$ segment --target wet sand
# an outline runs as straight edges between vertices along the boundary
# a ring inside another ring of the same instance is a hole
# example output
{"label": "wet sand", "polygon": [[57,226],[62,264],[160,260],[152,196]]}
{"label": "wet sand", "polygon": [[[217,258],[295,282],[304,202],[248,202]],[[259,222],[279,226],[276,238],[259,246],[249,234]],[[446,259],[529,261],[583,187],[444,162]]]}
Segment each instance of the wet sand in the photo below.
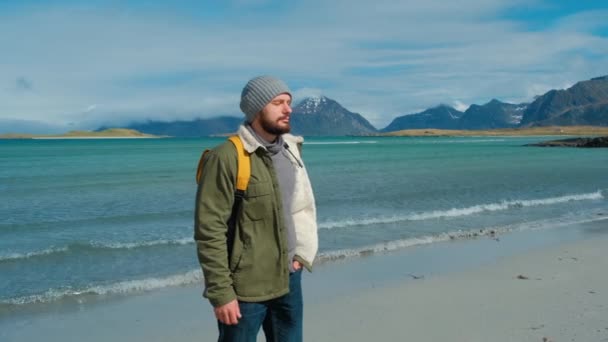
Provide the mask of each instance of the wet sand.
{"label": "wet sand", "polygon": [[454,274],[427,277],[382,288],[363,291],[354,296],[350,295],[339,297],[308,308],[307,315],[308,322],[307,341],[318,341],[538,341],[608,341],[608,238],[599,238],[571,243],[501,259],[497,263]]}

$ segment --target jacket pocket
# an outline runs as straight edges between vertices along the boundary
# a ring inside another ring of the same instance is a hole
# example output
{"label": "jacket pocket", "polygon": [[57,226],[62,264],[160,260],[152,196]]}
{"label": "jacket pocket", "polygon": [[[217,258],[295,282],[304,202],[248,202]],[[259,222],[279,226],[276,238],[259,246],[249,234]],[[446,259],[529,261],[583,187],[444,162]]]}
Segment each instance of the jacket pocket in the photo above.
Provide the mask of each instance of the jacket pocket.
{"label": "jacket pocket", "polygon": [[256,182],[248,185],[242,205],[243,215],[243,225],[247,225],[247,221],[255,221],[263,219],[272,214],[272,205],[271,186],[271,182]]}

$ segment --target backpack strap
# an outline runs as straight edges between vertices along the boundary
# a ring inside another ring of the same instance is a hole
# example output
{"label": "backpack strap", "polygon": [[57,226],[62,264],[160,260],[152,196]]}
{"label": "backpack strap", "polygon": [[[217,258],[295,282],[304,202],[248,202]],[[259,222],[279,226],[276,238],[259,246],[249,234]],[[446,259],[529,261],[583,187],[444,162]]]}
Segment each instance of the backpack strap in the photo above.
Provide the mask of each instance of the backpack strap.
{"label": "backpack strap", "polygon": [[[239,136],[230,136],[228,140],[234,145],[237,152],[237,173],[236,196],[243,196],[246,189],[247,189],[251,173],[251,166],[250,155],[245,149]],[[195,180],[198,185],[202,174],[202,170],[205,156],[211,150],[206,149],[202,154],[199,160]]]}
{"label": "backpack strap", "polygon": [[195,177],[196,183],[199,184],[200,182],[200,178],[202,174],[202,172],[203,162],[206,155],[206,154],[211,150],[207,149],[201,154],[201,156],[198,163],[197,170]]}
{"label": "backpack strap", "polygon": [[245,150],[242,142],[239,136],[235,135],[236,136],[231,136],[228,140],[235,146],[237,153],[237,173],[236,196],[244,196],[244,193],[247,188],[250,179],[251,173],[251,164],[250,157],[249,153]]}
{"label": "backpack strap", "polygon": [[[245,191],[247,188],[251,174],[251,167],[250,154],[245,149],[239,136],[231,136],[228,140],[234,145],[237,153],[237,181],[234,201],[230,216],[228,220],[228,225],[227,240],[229,259],[232,252],[232,248],[234,241],[237,217],[238,217],[244,196]],[[205,150],[201,156],[197,167],[196,180],[197,184],[199,184],[202,173],[204,159],[209,150]]]}

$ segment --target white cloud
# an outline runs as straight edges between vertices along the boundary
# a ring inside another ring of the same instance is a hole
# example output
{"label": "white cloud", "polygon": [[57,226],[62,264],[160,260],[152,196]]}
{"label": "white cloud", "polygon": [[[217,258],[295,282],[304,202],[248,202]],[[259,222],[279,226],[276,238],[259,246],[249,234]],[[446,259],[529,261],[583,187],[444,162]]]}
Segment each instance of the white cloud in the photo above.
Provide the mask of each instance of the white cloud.
{"label": "white cloud", "polygon": [[305,98],[310,97],[320,97],[324,95],[322,90],[317,88],[301,88],[297,90],[292,93],[294,102],[297,102]]}
{"label": "white cloud", "polygon": [[89,106],[84,110],[84,113],[88,113],[93,111],[97,108],[97,104],[93,104]]}
{"label": "white cloud", "polygon": [[442,103],[484,103],[493,98],[518,102],[528,101],[547,90],[608,73],[608,39],[593,32],[606,25],[601,19],[605,12],[587,12],[566,17],[545,30],[527,31],[520,21],[501,19],[504,11],[522,4],[532,6],[539,3],[507,0],[413,1],[379,0],[373,2],[340,0],[329,2],[313,0],[291,4],[286,12],[240,12],[237,7],[264,5],[265,1],[234,1],[232,10],[223,14],[223,20],[206,20],[176,12],[120,11],[116,9],[50,8],[0,15],[0,118],[46,121],[61,124],[74,122],[79,126],[150,119],[165,120],[240,114],[238,103],[241,88],[248,79],[258,74],[273,74],[286,80],[291,86],[296,100],[305,96],[322,94],[336,100],[352,111],[361,113],[378,127],[384,127],[396,116],[412,113]]}
{"label": "white cloud", "polygon": [[452,106],[457,110],[462,112],[466,111],[469,107],[471,105],[467,105],[460,101],[457,100],[453,102]]}

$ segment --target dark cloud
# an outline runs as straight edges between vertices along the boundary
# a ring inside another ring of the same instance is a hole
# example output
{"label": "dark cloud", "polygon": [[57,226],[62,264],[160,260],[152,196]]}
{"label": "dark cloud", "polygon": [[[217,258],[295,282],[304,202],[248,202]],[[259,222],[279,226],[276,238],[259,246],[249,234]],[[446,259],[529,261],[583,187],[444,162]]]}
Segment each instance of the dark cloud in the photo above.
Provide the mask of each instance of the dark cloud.
{"label": "dark cloud", "polygon": [[32,82],[24,77],[18,77],[15,81],[15,83],[16,89],[24,91],[29,91],[33,89],[33,85]]}

